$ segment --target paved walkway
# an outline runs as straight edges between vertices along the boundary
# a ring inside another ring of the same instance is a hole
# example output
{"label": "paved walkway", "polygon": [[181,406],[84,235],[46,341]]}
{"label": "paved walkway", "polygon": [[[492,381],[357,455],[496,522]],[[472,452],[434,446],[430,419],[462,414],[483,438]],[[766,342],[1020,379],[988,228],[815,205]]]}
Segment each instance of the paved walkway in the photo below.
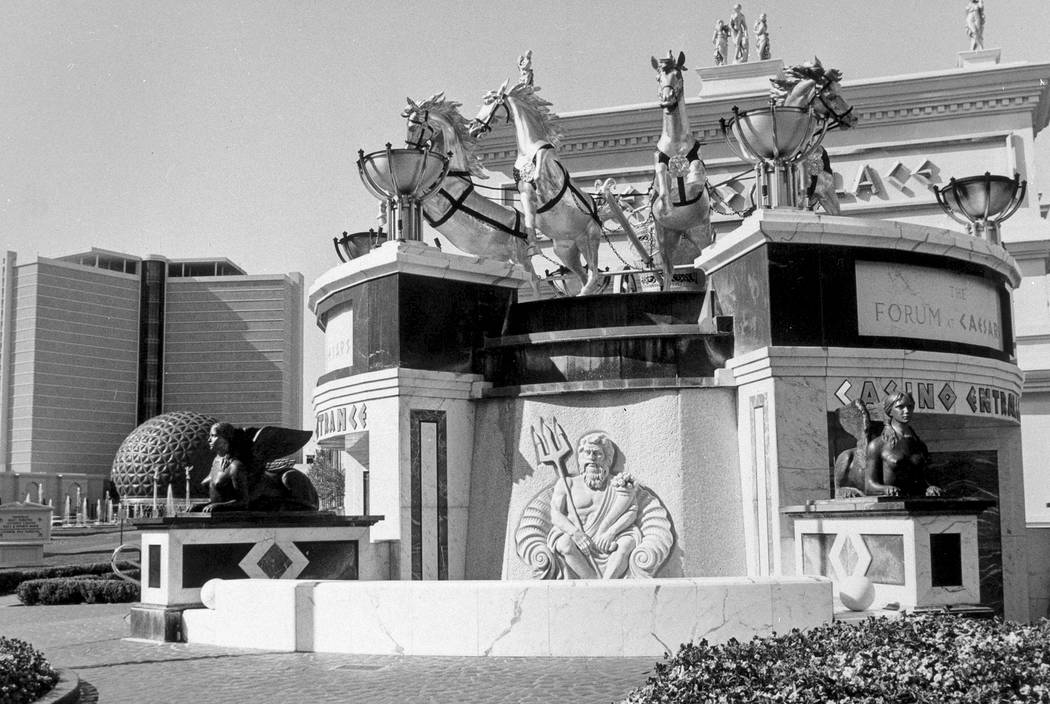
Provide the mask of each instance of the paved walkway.
{"label": "paved walkway", "polygon": [[163,644],[126,641],[128,605],[18,606],[14,597],[0,597],[0,635],[25,639],[44,652],[53,664],[74,669],[82,679],[82,702],[108,704],[172,704],[184,702],[221,700],[228,703],[276,704],[363,701],[372,704],[431,704],[453,702],[605,704],[621,700],[631,689],[643,685],[654,664],[653,658],[479,658],[360,656],[328,654],[286,653],[185,644]]}

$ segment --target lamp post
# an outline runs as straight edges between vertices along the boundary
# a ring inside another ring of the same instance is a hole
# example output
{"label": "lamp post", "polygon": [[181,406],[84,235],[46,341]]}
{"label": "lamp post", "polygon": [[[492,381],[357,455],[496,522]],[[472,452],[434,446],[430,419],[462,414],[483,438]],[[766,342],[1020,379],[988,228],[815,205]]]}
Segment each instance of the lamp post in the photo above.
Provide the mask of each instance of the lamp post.
{"label": "lamp post", "polygon": [[966,177],[959,179],[951,178],[948,184],[939,189],[931,186],[939,205],[950,218],[966,226],[969,233],[977,237],[982,237],[994,244],[1001,244],[999,224],[1014,214],[1024,197],[1027,189],[1027,181],[1021,181],[1018,173],[1012,178],[987,172],[983,175]]}
{"label": "lamp post", "polygon": [[384,149],[366,154],[360,149],[357,164],[360,177],[368,190],[372,195],[388,204],[388,210],[395,218],[390,234],[401,240],[422,242],[421,203],[438,189],[448,172],[451,154],[442,154],[429,150],[429,142],[419,146],[394,149],[388,142]]}
{"label": "lamp post", "polygon": [[732,107],[733,117],[728,120],[720,119],[722,131],[728,145],[739,157],[754,164],[762,208],[800,208],[798,163],[821,144],[827,128],[827,120],[822,120],[809,108],[777,105],[771,101],[769,107],[745,111]]}

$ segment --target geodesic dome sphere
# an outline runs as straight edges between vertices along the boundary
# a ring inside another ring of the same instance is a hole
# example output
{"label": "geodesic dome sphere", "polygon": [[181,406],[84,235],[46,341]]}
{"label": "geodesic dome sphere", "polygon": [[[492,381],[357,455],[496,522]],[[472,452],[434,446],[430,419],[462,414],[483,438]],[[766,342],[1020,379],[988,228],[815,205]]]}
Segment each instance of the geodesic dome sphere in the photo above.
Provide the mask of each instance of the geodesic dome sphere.
{"label": "geodesic dome sphere", "polygon": [[191,498],[207,498],[207,489],[200,484],[208,475],[214,455],[208,446],[208,437],[211,426],[217,422],[214,418],[195,412],[178,411],[162,414],[148,420],[133,430],[122,443],[115,456],[112,467],[111,478],[122,498],[152,498],[155,475],[161,498],[166,495],[168,485],[174,483],[173,493],[181,498],[185,492],[185,467],[192,467],[190,474]]}

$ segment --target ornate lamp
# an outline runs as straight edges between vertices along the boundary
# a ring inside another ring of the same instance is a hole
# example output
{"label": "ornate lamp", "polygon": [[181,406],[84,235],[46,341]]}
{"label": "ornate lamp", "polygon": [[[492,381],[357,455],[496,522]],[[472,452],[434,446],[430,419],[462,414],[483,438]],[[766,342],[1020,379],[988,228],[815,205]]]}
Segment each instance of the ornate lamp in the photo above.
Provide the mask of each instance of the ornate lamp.
{"label": "ornate lamp", "polygon": [[352,233],[343,232],[341,238],[333,238],[333,244],[340,260],[345,263],[352,259],[363,255],[387,240],[387,234],[381,228],[377,231],[373,229]]}
{"label": "ornate lamp", "polygon": [[1021,181],[1018,173],[1012,178],[987,172],[982,176],[972,176],[959,179],[951,178],[948,184],[941,188],[932,187],[938,203],[949,217],[966,226],[969,233],[978,237],[982,237],[995,244],[1000,244],[999,224],[1014,214],[1024,197],[1027,189],[1027,181]]}
{"label": "ornate lamp", "polygon": [[779,106],[772,102],[767,108],[745,111],[733,107],[733,117],[727,122],[724,118],[720,119],[723,134],[729,146],[740,158],[755,164],[761,208],[800,207],[797,164],[810,152],[820,146],[827,128],[827,120],[821,120],[808,108]]}
{"label": "ornate lamp", "polygon": [[372,195],[388,204],[388,211],[394,214],[395,221],[392,230],[398,240],[422,241],[421,203],[436,190],[447,174],[450,164],[450,156],[431,151],[428,143],[420,146],[395,149],[387,142],[385,149],[366,154],[360,149],[357,164],[362,181]]}

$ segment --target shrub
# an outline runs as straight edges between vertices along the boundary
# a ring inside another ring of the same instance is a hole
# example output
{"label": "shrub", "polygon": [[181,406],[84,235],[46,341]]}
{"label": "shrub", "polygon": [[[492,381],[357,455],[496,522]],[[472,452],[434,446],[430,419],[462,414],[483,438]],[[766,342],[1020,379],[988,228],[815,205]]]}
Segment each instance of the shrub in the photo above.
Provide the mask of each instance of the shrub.
{"label": "shrub", "polygon": [[[0,571],[0,594],[9,594],[15,592],[20,583],[28,580],[83,575],[103,575],[112,574],[112,568],[110,562],[100,562],[77,565],[69,565],[24,569],[16,569]],[[118,566],[125,572],[134,567],[133,563],[127,562],[118,562]]]}
{"label": "shrub", "polygon": [[1028,625],[962,618],[948,614],[872,619],[853,624],[837,622],[802,632],[794,629],[790,634],[711,646],[705,641],[683,645],[676,655],[659,664],[645,686],[630,693],[625,701],[632,704],[665,703],[777,702],[839,704],[886,702],[929,703],[1050,702],[1050,622]]}
{"label": "shrub", "polygon": [[139,586],[122,580],[72,577],[60,577],[25,581],[18,586],[17,594],[21,602],[26,605],[46,605],[92,603],[124,603],[137,601],[139,597]]}
{"label": "shrub", "polygon": [[41,653],[24,641],[0,637],[0,704],[27,704],[34,701],[53,688],[58,681],[58,675]]}

